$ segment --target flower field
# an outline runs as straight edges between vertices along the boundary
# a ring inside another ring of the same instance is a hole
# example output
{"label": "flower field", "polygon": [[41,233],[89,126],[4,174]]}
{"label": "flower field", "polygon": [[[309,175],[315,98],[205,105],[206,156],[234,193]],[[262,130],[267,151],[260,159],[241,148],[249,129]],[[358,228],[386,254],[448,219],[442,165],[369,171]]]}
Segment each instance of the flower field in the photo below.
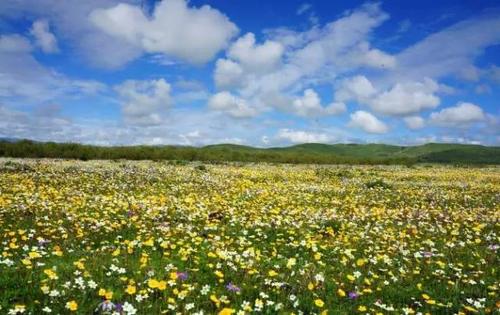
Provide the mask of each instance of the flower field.
{"label": "flower field", "polygon": [[2,159],[0,163],[0,239],[2,246],[0,261],[0,314],[252,314],[478,314],[497,313],[500,306],[499,261],[500,239],[500,168],[488,168],[373,166],[210,165],[176,165],[166,162],[19,160]]}

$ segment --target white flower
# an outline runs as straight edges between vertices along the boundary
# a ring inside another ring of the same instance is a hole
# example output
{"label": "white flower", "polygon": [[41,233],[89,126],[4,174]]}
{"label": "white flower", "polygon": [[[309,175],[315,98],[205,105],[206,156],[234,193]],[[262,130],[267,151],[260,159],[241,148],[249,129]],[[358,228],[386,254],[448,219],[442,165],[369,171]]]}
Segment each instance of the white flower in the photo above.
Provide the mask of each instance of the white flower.
{"label": "white flower", "polygon": [[202,291],[200,291],[202,295],[206,295],[208,294],[210,290],[210,286],[208,285],[204,285],[201,290]]}
{"label": "white flower", "polygon": [[43,308],[42,311],[46,313],[50,313],[53,311],[47,306]]}
{"label": "white flower", "polygon": [[132,315],[136,314],[137,310],[135,309],[133,305],[127,302],[126,301],[123,305],[123,311],[128,315]]}

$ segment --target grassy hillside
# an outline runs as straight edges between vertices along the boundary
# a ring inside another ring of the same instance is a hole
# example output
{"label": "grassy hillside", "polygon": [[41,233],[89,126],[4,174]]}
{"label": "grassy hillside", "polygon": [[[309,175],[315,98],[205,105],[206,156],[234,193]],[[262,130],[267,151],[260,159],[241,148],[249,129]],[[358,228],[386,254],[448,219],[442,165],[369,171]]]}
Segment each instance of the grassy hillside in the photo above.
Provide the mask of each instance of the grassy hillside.
{"label": "grassy hillside", "polygon": [[478,145],[444,144],[433,143],[417,146],[398,146],[382,144],[319,144],[315,143],[303,144],[288,147],[260,148],[231,144],[221,144],[202,147],[174,146],[124,146],[106,147],[85,145],[69,143],[41,143],[24,140],[15,142],[7,141],[0,141],[0,156],[15,157],[38,157],[87,159],[178,160],[268,162],[334,164],[410,164],[419,162],[434,163],[475,164],[500,164],[500,147],[489,147]]}

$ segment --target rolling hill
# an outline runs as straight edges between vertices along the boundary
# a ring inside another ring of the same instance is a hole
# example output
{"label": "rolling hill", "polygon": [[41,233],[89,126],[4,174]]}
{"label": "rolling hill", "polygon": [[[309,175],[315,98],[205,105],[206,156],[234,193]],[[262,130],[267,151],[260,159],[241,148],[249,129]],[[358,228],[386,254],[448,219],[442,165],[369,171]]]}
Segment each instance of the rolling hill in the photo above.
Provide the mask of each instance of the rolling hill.
{"label": "rolling hill", "polygon": [[17,141],[10,141],[0,140],[0,156],[11,157],[26,157],[39,158],[43,157],[88,159],[179,160],[265,162],[337,164],[401,164],[426,163],[479,164],[500,164],[500,147],[491,147],[479,145],[432,143],[416,146],[401,146],[382,144],[330,144],[308,143],[285,147],[258,148],[234,144],[218,144],[201,147],[179,146],[114,146],[108,147],[87,145],[71,143],[36,142],[27,140]]}

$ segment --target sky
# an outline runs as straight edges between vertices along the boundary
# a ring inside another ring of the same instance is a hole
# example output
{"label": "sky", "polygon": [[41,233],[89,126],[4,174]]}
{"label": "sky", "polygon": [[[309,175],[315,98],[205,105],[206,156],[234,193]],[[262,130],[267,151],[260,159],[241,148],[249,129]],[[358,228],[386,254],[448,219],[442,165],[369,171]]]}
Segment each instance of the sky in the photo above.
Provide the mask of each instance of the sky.
{"label": "sky", "polygon": [[170,144],[199,146],[217,143],[234,143],[261,147],[284,146],[302,143],[385,143],[403,145],[442,142],[500,145],[500,4],[496,1],[340,1],[318,0],[314,1],[172,0],[155,1],[117,0],[1,0],[0,5],[0,137],[103,145]]}

